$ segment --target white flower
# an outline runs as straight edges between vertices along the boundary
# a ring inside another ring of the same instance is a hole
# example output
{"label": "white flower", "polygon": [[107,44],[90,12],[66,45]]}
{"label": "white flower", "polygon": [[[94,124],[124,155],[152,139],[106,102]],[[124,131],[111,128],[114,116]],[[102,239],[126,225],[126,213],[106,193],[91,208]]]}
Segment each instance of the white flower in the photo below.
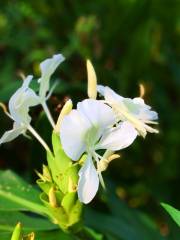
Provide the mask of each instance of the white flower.
{"label": "white flower", "polygon": [[98,189],[99,181],[98,174],[101,180],[101,173],[97,171],[94,165],[93,161],[94,159],[97,165],[102,158],[96,151],[100,149],[116,151],[124,148],[129,146],[135,139],[137,135],[137,132],[129,122],[125,122],[120,125],[116,127],[113,127],[115,120],[115,115],[112,109],[108,106],[100,101],[95,100],[91,99],[87,99],[77,104],[77,110],[72,110],[69,114],[65,116],[61,124],[60,131],[60,136],[62,145],[65,152],[72,160],[76,161],[80,158],[83,153],[87,153],[87,158],[84,164],[79,173],[78,192],[78,196],[81,202],[85,203],[89,203],[94,197]]}
{"label": "white flower", "polygon": [[0,140],[0,144],[5,143],[3,142],[8,142],[14,139],[20,135],[25,133],[30,123],[31,119],[30,115],[29,114],[29,108],[38,104],[39,104],[39,99],[38,97],[33,90],[29,88],[29,85],[32,79],[32,75],[29,75],[23,82],[22,86],[13,94],[9,101],[9,112],[11,112],[6,114],[14,121],[13,128],[13,129],[4,133]]}
{"label": "white flower", "polygon": [[40,63],[41,77],[38,81],[40,83],[39,96],[42,102],[46,101],[46,95],[49,90],[50,84],[50,78],[51,76],[55,71],[59,65],[59,64],[63,62],[65,58],[64,57],[62,54],[55,54],[57,55],[53,55],[53,57],[45,60],[44,61]]}
{"label": "white flower", "polygon": [[105,102],[110,106],[111,106],[114,111],[116,115],[117,121],[129,121],[135,128],[141,136],[145,137],[148,131],[149,132],[154,133],[158,133],[158,130],[154,129],[147,124],[157,124],[157,122],[153,121],[158,119],[158,114],[154,111],[151,110],[151,107],[145,104],[143,99],[139,97],[132,99],[123,97],[114,92],[111,88],[99,85],[98,88],[98,92],[105,98]]}
{"label": "white flower", "polygon": [[[50,112],[47,106],[46,102],[51,95],[54,89],[57,84],[57,82],[53,85],[51,89],[49,89],[50,87],[50,80],[51,76],[57,68],[59,65],[59,64],[63,62],[65,58],[64,57],[62,54],[57,54],[50,58],[49,58],[40,63],[41,77],[38,81],[39,85],[40,83],[39,94],[39,99],[42,106],[47,116],[47,117],[53,128],[55,128],[55,124]],[[49,92],[48,94],[46,93]]]}

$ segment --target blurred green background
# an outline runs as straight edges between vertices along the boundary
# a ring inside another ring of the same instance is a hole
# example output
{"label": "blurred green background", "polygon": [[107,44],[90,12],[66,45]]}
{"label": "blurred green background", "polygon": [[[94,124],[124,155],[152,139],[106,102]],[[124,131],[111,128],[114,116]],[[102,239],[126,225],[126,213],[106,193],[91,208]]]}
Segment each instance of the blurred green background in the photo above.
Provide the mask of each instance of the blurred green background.
{"label": "blurred green background", "polygon": [[[122,151],[120,160],[113,161],[105,175],[106,180],[116,185],[112,189],[120,199],[126,202],[130,207],[139,209],[146,213],[153,218],[162,235],[168,235],[170,231],[167,224],[168,218],[159,205],[161,201],[168,202],[180,209],[180,201],[179,186],[180,180],[179,137],[180,113],[179,115],[180,63],[180,0],[103,0],[91,1],[53,0],[49,1],[41,0],[35,1],[31,0],[23,1],[1,1],[0,16],[0,87],[1,91],[0,100],[7,103],[10,96],[21,83],[19,75],[21,71],[25,74],[33,73],[37,79],[39,75],[38,66],[40,62],[56,53],[61,52],[66,56],[66,60],[58,69],[54,77],[60,79],[56,92],[51,98],[49,104],[55,119],[63,103],[69,96],[75,103],[86,97],[86,58],[90,58],[94,65],[99,83],[108,85],[122,95],[129,97],[135,97],[139,95],[139,83],[143,83],[146,89],[145,100],[150,105],[159,113],[159,126],[160,134],[156,135],[149,134],[144,141],[141,137],[128,149]],[[30,141],[20,136],[17,140],[0,147],[0,169],[12,169],[30,181],[35,179],[34,169],[40,170],[42,162],[46,161],[43,151],[34,140]],[[32,111],[33,123],[48,142],[50,128],[39,108]],[[1,126],[0,133],[3,134],[4,130],[11,128],[12,123],[8,120],[0,109]],[[104,197],[102,192],[92,204],[104,211],[101,203]],[[32,152],[32,147],[36,149]]]}

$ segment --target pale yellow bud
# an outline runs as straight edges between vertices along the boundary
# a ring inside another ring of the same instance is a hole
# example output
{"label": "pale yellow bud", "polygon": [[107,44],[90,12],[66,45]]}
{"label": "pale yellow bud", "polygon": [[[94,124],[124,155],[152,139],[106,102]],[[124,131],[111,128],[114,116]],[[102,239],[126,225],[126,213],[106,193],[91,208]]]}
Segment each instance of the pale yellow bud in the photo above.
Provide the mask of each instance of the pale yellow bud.
{"label": "pale yellow bud", "polygon": [[57,133],[59,133],[61,124],[65,115],[69,114],[73,107],[73,105],[71,99],[69,99],[65,104],[62,109],[58,118],[58,120],[55,126],[54,131]]}
{"label": "pale yellow bud", "polygon": [[49,195],[48,193],[49,197],[49,202],[51,206],[55,208],[58,207],[57,199],[56,198],[55,191],[53,187],[52,186],[50,190],[49,191]]}
{"label": "pale yellow bud", "polygon": [[35,233],[33,232],[23,237],[23,240],[35,240]]}
{"label": "pale yellow bud", "polygon": [[97,79],[95,71],[93,66],[90,60],[87,60],[86,64],[87,68],[88,85],[88,97],[92,99],[96,99],[97,95]]}

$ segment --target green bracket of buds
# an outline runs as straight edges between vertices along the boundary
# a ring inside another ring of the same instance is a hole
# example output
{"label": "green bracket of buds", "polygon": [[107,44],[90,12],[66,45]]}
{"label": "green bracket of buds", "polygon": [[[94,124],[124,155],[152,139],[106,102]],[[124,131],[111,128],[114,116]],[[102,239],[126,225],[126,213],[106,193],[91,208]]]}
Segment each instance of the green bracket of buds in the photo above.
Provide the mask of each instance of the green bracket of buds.
{"label": "green bracket of buds", "polygon": [[78,178],[79,164],[73,163],[71,159],[65,154],[60,143],[59,135],[53,132],[52,137],[53,155],[51,152],[47,152],[47,156],[48,166],[43,165],[43,174],[38,173],[39,179],[38,178],[37,183],[43,192],[41,193],[40,198],[43,203],[49,211],[52,218],[53,223],[58,224],[62,230],[67,231],[78,231],[81,227],[82,204],[79,201],[77,195],[77,188]]}
{"label": "green bracket of buds", "polygon": [[15,227],[11,237],[11,240],[35,240],[35,236],[34,232],[30,233],[31,234],[23,235],[22,232],[22,228],[21,223],[17,223],[17,225]]}

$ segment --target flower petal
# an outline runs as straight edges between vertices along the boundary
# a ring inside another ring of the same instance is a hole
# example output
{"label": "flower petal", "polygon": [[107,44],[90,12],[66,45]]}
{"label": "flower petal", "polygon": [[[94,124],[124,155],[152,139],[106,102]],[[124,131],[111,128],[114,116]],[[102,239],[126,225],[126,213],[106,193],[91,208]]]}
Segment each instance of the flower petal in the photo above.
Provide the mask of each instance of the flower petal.
{"label": "flower petal", "polygon": [[28,113],[29,111],[29,107],[39,104],[39,99],[38,97],[33,90],[29,88],[29,85],[31,81],[33,76],[29,75],[23,82],[22,86],[13,94],[9,101],[9,110],[11,115],[14,120],[15,121],[20,124],[21,122],[28,124],[31,120],[31,118]]}
{"label": "flower petal", "polygon": [[78,102],[77,109],[81,114],[87,118],[87,119],[91,124],[92,125],[98,129],[102,129],[103,130],[109,126],[113,125],[115,122],[115,116],[113,110],[108,106],[100,101],[92,99],[87,99],[83,101],[79,103]]}
{"label": "flower petal", "polygon": [[139,113],[137,117],[142,120],[146,121],[157,120],[158,118],[158,116],[157,112],[153,111],[151,111],[151,107],[149,105],[145,104],[143,99],[141,98],[135,98],[133,99],[133,103],[134,103],[138,106],[139,110]]}
{"label": "flower petal", "polygon": [[26,129],[24,126],[20,126],[15,123],[14,122],[13,128],[12,130],[6,131],[0,139],[0,144],[7,142],[9,142],[13,140],[19,136],[20,135],[24,133]]}
{"label": "flower petal", "polygon": [[44,100],[47,92],[49,89],[49,83],[51,75],[52,75],[60,63],[64,61],[65,58],[64,57],[62,54],[58,54],[56,55],[55,55],[51,58],[44,60],[46,61],[41,62],[40,67],[42,76],[41,77],[38,81],[40,84],[39,96],[40,96],[42,100]]}
{"label": "flower petal", "polygon": [[124,98],[117,94],[117,93],[107,86],[98,85],[97,89],[99,93],[103,96],[104,96],[104,97],[107,102],[110,102],[115,103],[113,102],[118,102],[120,103]]}
{"label": "flower petal", "polygon": [[89,122],[81,116],[77,110],[72,110],[68,115],[64,116],[60,128],[60,137],[63,148],[66,154],[73,160],[78,160],[82,154],[83,153],[84,153],[86,149],[85,140],[85,136],[90,126]]}
{"label": "flower petal", "polygon": [[83,166],[80,170],[79,173],[78,192],[78,196],[79,200],[85,204],[89,203],[94,197],[96,195],[99,185],[99,181],[98,174],[96,170],[92,161],[92,159],[89,155]]}
{"label": "flower petal", "polygon": [[96,148],[97,149],[106,149],[114,151],[120,150],[127,147],[132,144],[135,139],[137,136],[137,132],[133,126],[133,125],[128,122],[124,122],[120,124],[118,124],[120,125],[112,129],[108,132],[103,135],[99,143]]}

